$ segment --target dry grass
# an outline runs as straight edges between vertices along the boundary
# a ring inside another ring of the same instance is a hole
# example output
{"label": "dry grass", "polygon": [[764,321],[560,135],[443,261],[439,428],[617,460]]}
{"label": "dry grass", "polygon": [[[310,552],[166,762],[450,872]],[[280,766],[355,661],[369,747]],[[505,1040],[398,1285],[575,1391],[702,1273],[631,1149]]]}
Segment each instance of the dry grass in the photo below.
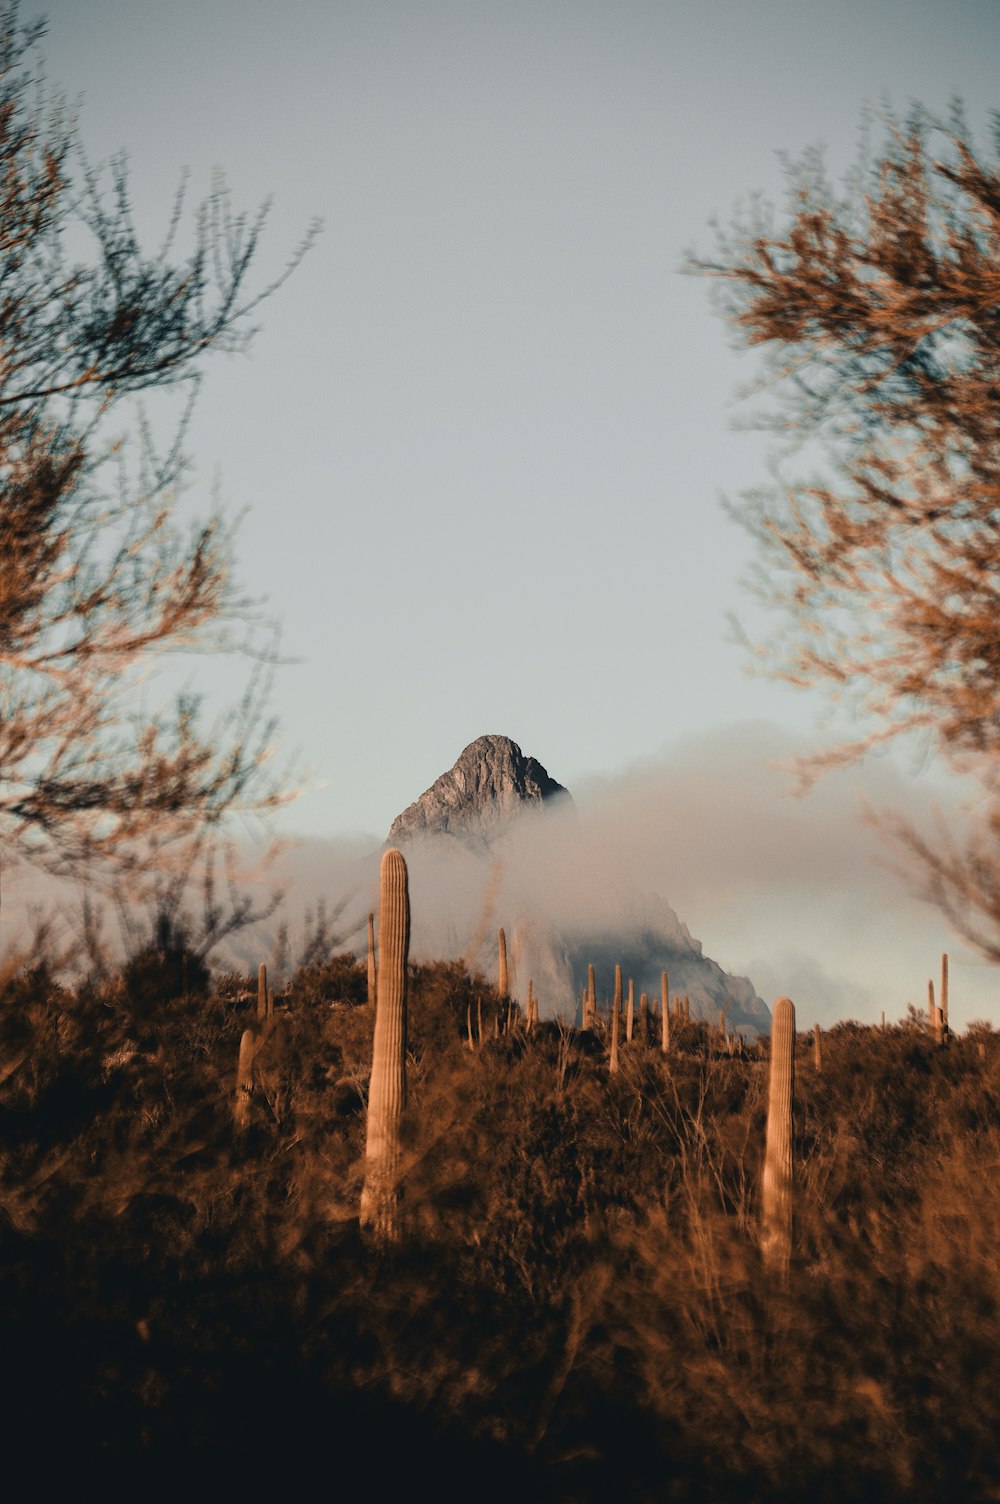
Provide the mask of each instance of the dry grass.
{"label": "dry grass", "polygon": [[788,1285],[775,1288],[761,1263],[756,1233],[766,1091],[763,1061],[718,1055],[694,1025],[668,1066],[654,1049],[623,1045],[619,1073],[609,1077],[603,1040],[555,1025],[466,1048],[466,1008],[481,998],[489,1037],[498,1001],[485,983],[447,965],[413,969],[402,1241],[380,1252],[363,1243],[356,1225],[372,1020],[354,969],[341,962],[284,999],[262,1050],[248,1131],[235,1133],[231,1116],[238,1045],[254,992],[171,1002],[139,1018],[119,989],[76,998],[37,975],[10,985],[0,1025],[2,1351],[16,1384],[8,1434],[37,1477],[70,1461],[76,1478],[224,1479],[246,1459],[258,1486],[292,1484],[309,1463],[431,1470],[437,1497],[777,1500],[998,1498],[1000,1393],[991,1381],[1000,1336],[1000,1037],[984,1029],[937,1052],[916,1025],[881,1032],[847,1025],[826,1036],[821,1076],[803,1039],[797,1068],[797,1249]]}

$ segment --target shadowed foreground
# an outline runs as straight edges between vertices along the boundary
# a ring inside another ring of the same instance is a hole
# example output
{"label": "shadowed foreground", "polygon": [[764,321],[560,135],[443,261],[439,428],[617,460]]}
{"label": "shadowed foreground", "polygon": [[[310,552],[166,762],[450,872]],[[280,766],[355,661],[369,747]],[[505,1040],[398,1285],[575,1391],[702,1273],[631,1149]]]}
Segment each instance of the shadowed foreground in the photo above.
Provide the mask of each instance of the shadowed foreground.
{"label": "shadowed foreground", "polygon": [[37,972],[9,985],[0,1022],[2,1181],[0,1341],[13,1393],[5,1411],[6,1464],[23,1463],[37,1482],[102,1480],[116,1487],[305,1488],[312,1469],[339,1493],[356,1474],[375,1498],[401,1471],[435,1498],[796,1500],[994,1498],[1000,1493],[1000,1037],[983,1027],[939,1050],[916,1019],[883,1032],[844,1024],[824,1037],[821,1073],[801,1037],[796,1068],[795,1251],[785,1284],[761,1262],[758,1224],[768,1067],[762,1055],[732,1056],[702,1025],[676,1026],[668,1059],[650,1044],[621,1042],[618,1073],[608,1076],[606,1038],[546,1024],[493,1039],[496,993],[451,964],[411,968],[408,1078],[397,1241],[363,1240],[358,1224],[372,1023],[364,968],[340,959],[300,973],[263,1026],[246,1130],[233,1126],[239,1038],[256,1009],[254,981],[228,977],[207,997],[172,1000],[118,986],[71,996]]}

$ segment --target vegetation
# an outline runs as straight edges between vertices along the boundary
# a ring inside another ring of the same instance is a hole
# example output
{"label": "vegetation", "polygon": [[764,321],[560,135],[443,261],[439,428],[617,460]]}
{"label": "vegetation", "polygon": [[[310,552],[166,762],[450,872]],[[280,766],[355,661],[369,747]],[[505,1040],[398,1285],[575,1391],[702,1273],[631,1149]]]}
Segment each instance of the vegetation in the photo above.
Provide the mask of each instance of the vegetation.
{"label": "vegetation", "polygon": [[[138,440],[129,447],[118,428],[130,399],[153,388],[179,387],[192,398],[210,351],[244,348],[255,308],[273,287],[251,291],[250,278],[265,216],[234,215],[221,179],[187,224],[179,192],[160,248],[144,251],[135,231],[124,160],[102,173],[87,165],[71,114],[45,88],[38,55],[43,26],[23,24],[14,0],[0,8],[0,349],[0,491],[3,525],[0,579],[0,830],[5,868],[19,858],[96,879],[96,863],[129,879],[130,900],[146,876],[157,873],[168,909],[199,868],[212,895],[221,822],[234,810],[262,812],[282,798],[282,780],[266,768],[272,733],[264,698],[270,653],[260,645],[254,610],[234,581],[230,526],[218,512],[185,528],[177,509],[186,467],[181,447],[191,400],[166,446],[153,443],[152,425],[138,421]],[[184,691],[166,706],[148,706],[139,690],[152,658],[194,650],[251,649],[256,665],[234,710],[212,728],[201,724],[196,696]],[[245,903],[228,917],[212,896],[212,941],[247,914]]]}
{"label": "vegetation", "polygon": [[[509,1008],[493,987],[454,964],[408,966],[407,1105],[400,1122],[395,1239],[375,1240],[359,1226],[374,1019],[364,964],[339,955],[257,1018],[257,977],[225,978],[206,992],[132,999],[122,976],[73,992],[41,970],[16,978],[0,1016],[0,1305],[5,1368],[14,1381],[6,1409],[8,1466],[23,1462],[42,1486],[48,1474],[204,1487],[244,1469],[257,1487],[297,1487],[315,1464],[345,1475],[361,1461],[434,1477],[436,1496],[714,1500],[993,1498],[1000,1483],[1000,1394],[985,1380],[1000,1342],[1000,1181],[1000,1037],[984,1024],[941,1047],[916,1015],[883,1031],[845,1023],[825,1033],[819,1073],[811,1034],[795,1041],[795,1240],[785,1278],[761,1258],[761,1205],[768,1077],[767,1047],[733,1051],[716,1029],[672,1017],[669,1055],[662,1054],[659,1023],[619,1047],[617,1073],[608,1073],[609,1019],[584,1032],[551,1022],[505,1030]],[[256,1029],[251,1081],[234,1116],[241,1036]]]}
{"label": "vegetation", "polygon": [[888,117],[883,139],[874,149],[868,131],[864,153],[842,187],[831,184],[818,151],[790,164],[787,210],[780,218],[761,205],[720,234],[714,255],[692,258],[691,268],[714,278],[724,313],[742,344],[762,350],[770,409],[761,422],[783,436],[775,486],[748,493],[734,509],[760,542],[759,594],[780,608],[784,627],[762,652],[778,676],[846,698],[868,723],[863,735],[831,755],[842,761],[905,733],[918,735],[953,768],[976,775],[989,798],[965,846],[943,828],[932,841],[898,818],[884,823],[912,874],[915,854],[926,890],[960,930],[993,960],[1000,958],[1000,674],[1000,537],[996,500],[1000,478],[1000,273],[1000,125],[994,120],[992,150],[979,150],[959,110],[944,124],[917,107],[904,122]]}

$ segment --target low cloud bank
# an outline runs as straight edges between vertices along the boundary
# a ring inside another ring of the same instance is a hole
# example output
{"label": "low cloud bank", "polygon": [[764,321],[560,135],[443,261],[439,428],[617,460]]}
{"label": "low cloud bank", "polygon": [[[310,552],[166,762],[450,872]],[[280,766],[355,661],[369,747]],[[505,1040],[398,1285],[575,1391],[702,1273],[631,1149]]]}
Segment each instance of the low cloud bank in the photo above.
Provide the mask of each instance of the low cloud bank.
{"label": "low cloud bank", "polygon": [[[859,796],[919,819],[932,803],[956,811],[959,793],[926,777],[913,778],[884,758],[826,776],[807,797],[793,797],[790,777],[773,765],[808,749],[771,724],[740,723],[685,739],[612,777],[590,779],[572,788],[574,804],[521,819],[488,854],[474,853],[450,838],[409,843],[414,959],[457,956],[495,978],[497,925],[506,929],[515,986],[523,996],[530,976],[547,1012],[573,1013],[588,959],[599,965],[598,992],[608,994],[614,958],[636,979],[636,991],[658,992],[660,968],[669,967],[671,991],[688,991],[696,1008],[713,1019],[721,1006],[752,1024],[758,993],[769,1006],[783,992],[795,999],[801,1028],[850,1016],[871,1022],[901,1017],[909,1001],[921,1008],[944,949],[951,955],[952,1012],[958,1026],[975,1017],[997,1018],[995,972],[954,941],[937,911],[914,896],[889,868],[877,835],[864,824]],[[251,966],[273,953],[279,921],[288,926],[295,956],[323,904],[338,946],[364,951],[367,913],[376,909],[381,835],[346,839],[309,837],[290,846],[273,873],[287,891],[277,916],[221,945],[215,963]],[[4,901],[5,938],[26,922],[27,902],[45,894],[30,883]],[[714,977],[700,946],[733,978],[750,978],[746,984]]]}
{"label": "low cloud bank", "polygon": [[[923,1007],[928,976],[937,975],[942,950],[951,956],[952,1010],[957,1024],[995,1015],[998,978],[954,938],[938,912],[913,894],[891,869],[878,836],[864,823],[862,801],[920,819],[935,803],[954,815],[962,790],[879,757],[824,777],[808,796],[796,797],[790,775],[776,767],[810,748],[771,723],[737,723],[684,739],[612,777],[592,778],[571,788],[576,808],[521,822],[497,849],[501,875],[457,844],[444,852],[410,848],[415,955],[464,954],[494,975],[495,925],[529,924],[517,965],[530,970],[538,992],[560,985],[531,950],[531,929],[565,938],[571,961],[576,937],[583,935],[643,954],[645,936],[686,948],[693,934],[730,975],[747,977],[769,1006],[783,992],[794,997],[802,1027],[852,1017],[871,1022],[903,1016],[908,1002]],[[346,849],[336,842],[312,843],[289,857],[292,902],[307,870],[314,893],[344,891]],[[372,836],[370,858],[352,873],[363,906],[377,903],[377,836]],[[681,969],[671,972],[671,990],[685,990]]]}

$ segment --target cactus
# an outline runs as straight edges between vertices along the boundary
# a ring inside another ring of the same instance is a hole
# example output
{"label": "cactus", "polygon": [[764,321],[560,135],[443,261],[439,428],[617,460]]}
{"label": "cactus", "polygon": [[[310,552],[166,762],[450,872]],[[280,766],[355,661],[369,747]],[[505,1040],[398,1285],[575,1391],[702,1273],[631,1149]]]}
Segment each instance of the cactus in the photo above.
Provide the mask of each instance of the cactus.
{"label": "cactus", "polygon": [[262,1023],[266,1021],[267,1015],[267,968],[265,963],[261,963],[259,967],[257,997],[257,1020]]}
{"label": "cactus", "polygon": [[795,1009],[790,999],[783,997],[776,1002],[773,1010],[765,1157],[763,1176],[761,1249],[765,1259],[783,1275],[787,1272],[791,1256],[793,1216],[793,1184],[792,1123],[794,1083]]}
{"label": "cactus", "polygon": [[470,1051],[474,1051],[475,1048],[473,1035],[472,1024],[471,1001],[467,1005],[467,1023],[468,1047]]}
{"label": "cactus", "polygon": [[667,971],[661,971],[661,1050],[663,1054],[668,1054],[670,1050],[670,1001],[668,983],[668,975]]}
{"label": "cactus", "polygon": [[500,927],[498,933],[498,993],[501,1000],[509,997],[509,987],[506,942],[504,928]]}
{"label": "cactus", "polygon": [[942,1031],[943,1041],[947,1041],[949,1034],[949,965],[947,953],[943,953],[941,964],[941,999]]}
{"label": "cactus", "polygon": [[622,1006],[622,977],[620,965],[616,964],[615,973],[615,987],[612,1011],[611,1038],[609,1065],[609,1071],[613,1073],[617,1072],[619,1061],[619,1047],[620,1021]]}
{"label": "cactus", "polygon": [[596,1023],[596,992],[594,967],[591,963],[588,967],[588,979],[586,1001],[583,1017],[583,1029],[592,1030]]}
{"label": "cactus", "polygon": [[249,1126],[250,1110],[250,1100],[253,1090],[253,1068],[257,1045],[258,1033],[256,1025],[251,1025],[242,1033],[239,1049],[236,1089],[234,1108],[234,1124],[238,1131],[244,1130]]}
{"label": "cactus", "polygon": [[928,1001],[929,1025],[934,1037],[935,1044],[940,1047],[944,1042],[944,1032],[943,1009],[935,1005],[934,980],[928,979]]}
{"label": "cactus", "polygon": [[818,1022],[814,1024],[814,1039],[813,1044],[814,1064],[815,1068],[818,1073],[822,1073],[822,1040],[821,1029]]}
{"label": "cactus", "polygon": [[377,976],[375,940],[374,916],[371,912],[368,916],[368,952],[367,985],[368,1003],[374,1009],[377,998]]}
{"label": "cactus", "polygon": [[686,993],[683,998],[683,1016],[685,1024],[690,1022],[690,1004],[688,995]]}
{"label": "cactus", "polygon": [[368,1108],[365,1180],[361,1198],[360,1221],[380,1238],[391,1239],[396,1235],[396,1185],[400,1155],[399,1124],[406,1097],[406,994],[410,917],[406,863],[401,852],[392,848],[383,854],[380,873],[379,956],[376,1011]]}
{"label": "cactus", "polygon": [[631,1043],[633,1038],[635,1013],[634,994],[634,981],[630,977],[628,985],[626,1020],[626,1027],[625,1034],[627,1042]]}
{"label": "cactus", "polygon": [[649,997],[644,991],[640,996],[639,1021],[639,1037],[642,1044],[648,1044],[649,1032]]}

